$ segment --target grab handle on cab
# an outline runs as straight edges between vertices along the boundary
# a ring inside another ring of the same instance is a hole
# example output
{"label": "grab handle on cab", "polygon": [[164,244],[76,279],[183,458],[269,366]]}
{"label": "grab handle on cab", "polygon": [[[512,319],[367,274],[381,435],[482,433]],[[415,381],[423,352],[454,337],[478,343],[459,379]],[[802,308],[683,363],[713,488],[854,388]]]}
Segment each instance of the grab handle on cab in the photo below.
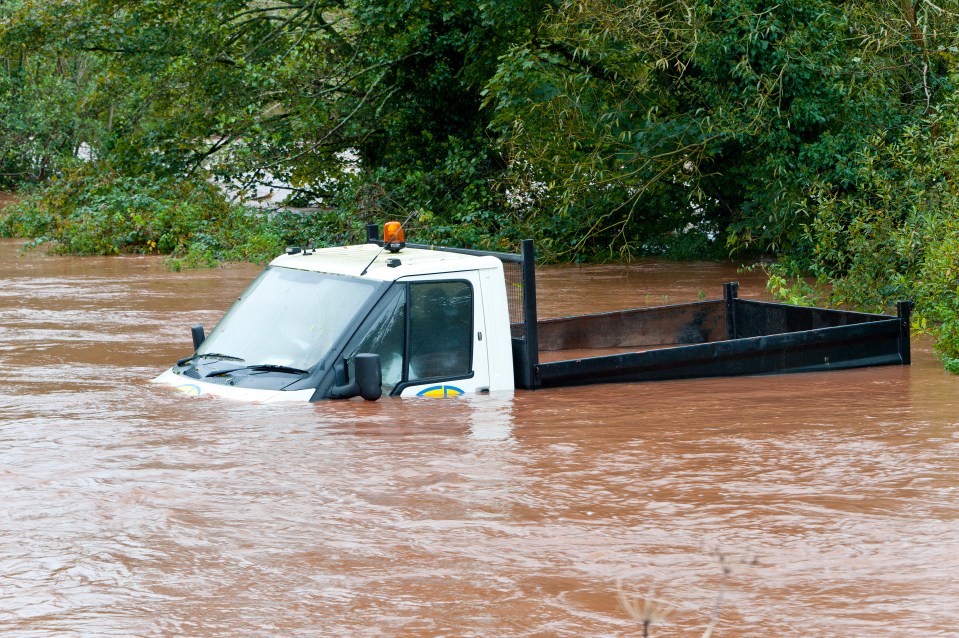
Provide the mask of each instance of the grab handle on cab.
{"label": "grab handle on cab", "polygon": [[195,350],[198,349],[205,339],[204,327],[200,324],[196,324],[191,327],[192,340]]}

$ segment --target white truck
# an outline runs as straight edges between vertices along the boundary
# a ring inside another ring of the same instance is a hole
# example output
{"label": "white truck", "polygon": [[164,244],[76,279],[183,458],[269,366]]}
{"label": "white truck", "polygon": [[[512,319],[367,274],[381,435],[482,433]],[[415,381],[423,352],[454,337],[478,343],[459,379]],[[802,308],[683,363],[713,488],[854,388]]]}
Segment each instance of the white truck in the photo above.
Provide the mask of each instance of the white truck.
{"label": "white truck", "polygon": [[[267,402],[390,396],[451,397],[473,392],[491,392],[604,382],[632,382],[695,377],[781,373],[909,363],[909,302],[899,302],[898,317],[741,300],[735,283],[724,284],[724,299],[537,321],[533,241],[524,240],[522,255],[406,244],[399,223],[389,221],[382,241],[377,226],[367,227],[367,244],[319,249],[292,248],[274,260],[248,288],[207,337],[200,326],[192,327],[195,352],[155,379],[188,394]],[[539,361],[548,352],[550,361]]]}

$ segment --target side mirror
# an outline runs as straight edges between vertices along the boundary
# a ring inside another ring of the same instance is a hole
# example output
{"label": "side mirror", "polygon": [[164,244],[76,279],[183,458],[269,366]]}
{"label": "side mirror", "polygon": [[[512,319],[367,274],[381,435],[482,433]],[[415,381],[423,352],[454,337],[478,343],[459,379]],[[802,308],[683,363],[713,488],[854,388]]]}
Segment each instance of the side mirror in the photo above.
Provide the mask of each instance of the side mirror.
{"label": "side mirror", "polygon": [[194,350],[198,349],[205,339],[204,329],[202,325],[196,324],[191,327],[191,331],[194,348]]}
{"label": "side mirror", "polygon": [[373,401],[379,399],[382,394],[382,376],[381,359],[379,354],[361,353],[354,358],[355,376],[354,382],[358,385],[359,393],[365,400]]}
{"label": "side mirror", "polygon": [[332,387],[330,391],[330,397],[336,399],[343,399],[361,396],[366,400],[373,401],[379,399],[382,394],[382,372],[380,354],[360,353],[354,357],[354,378],[352,382]]}

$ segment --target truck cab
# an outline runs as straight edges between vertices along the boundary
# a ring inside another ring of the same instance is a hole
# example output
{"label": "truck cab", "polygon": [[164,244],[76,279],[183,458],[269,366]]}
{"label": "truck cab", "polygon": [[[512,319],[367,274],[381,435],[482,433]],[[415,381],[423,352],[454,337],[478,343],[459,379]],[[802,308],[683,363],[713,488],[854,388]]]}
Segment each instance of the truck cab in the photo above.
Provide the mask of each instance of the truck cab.
{"label": "truck cab", "polygon": [[513,373],[508,314],[502,262],[494,257],[404,247],[392,252],[379,243],[312,250],[292,249],[274,260],[248,288],[208,336],[195,338],[196,351],[156,379],[192,395],[209,395],[258,401],[319,400],[358,394],[360,389],[348,390],[357,378],[357,357],[376,354],[380,393],[390,396],[455,396],[466,393],[513,389]]}

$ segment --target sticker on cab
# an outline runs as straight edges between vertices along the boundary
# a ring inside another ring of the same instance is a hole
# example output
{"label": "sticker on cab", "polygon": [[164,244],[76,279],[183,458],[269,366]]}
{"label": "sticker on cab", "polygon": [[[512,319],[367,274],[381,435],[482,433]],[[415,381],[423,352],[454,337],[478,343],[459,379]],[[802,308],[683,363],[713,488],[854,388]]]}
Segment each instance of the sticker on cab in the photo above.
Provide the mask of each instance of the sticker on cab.
{"label": "sticker on cab", "polygon": [[436,397],[444,398],[458,396],[464,394],[463,390],[454,386],[448,385],[439,385],[426,388],[419,392],[415,396]]}
{"label": "sticker on cab", "polygon": [[194,384],[186,384],[177,386],[176,385],[176,389],[190,396],[200,396],[201,390],[199,386]]}

